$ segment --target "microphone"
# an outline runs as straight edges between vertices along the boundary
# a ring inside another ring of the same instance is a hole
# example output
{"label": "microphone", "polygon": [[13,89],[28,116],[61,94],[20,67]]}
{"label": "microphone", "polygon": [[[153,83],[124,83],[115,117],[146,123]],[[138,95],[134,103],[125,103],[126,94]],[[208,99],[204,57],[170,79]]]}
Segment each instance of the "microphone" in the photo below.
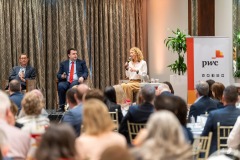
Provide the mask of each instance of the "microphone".
{"label": "microphone", "polygon": [[132,59],[130,56],[127,61],[129,63]]}

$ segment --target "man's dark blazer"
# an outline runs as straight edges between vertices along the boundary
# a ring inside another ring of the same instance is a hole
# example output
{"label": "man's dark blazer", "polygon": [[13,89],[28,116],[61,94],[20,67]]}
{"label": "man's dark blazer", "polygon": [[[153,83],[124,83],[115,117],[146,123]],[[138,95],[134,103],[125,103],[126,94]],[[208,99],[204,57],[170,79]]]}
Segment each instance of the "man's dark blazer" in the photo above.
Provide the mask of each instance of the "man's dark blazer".
{"label": "man's dark blazer", "polygon": [[189,119],[193,116],[195,119],[196,122],[197,116],[198,116],[202,114],[205,114],[205,112],[209,112],[208,113],[213,110],[217,109],[217,103],[213,100],[207,96],[204,96],[201,98],[195,103],[191,105],[189,113],[189,117],[188,117]]}
{"label": "man's dark blazer", "polygon": [[[87,79],[88,75],[88,68],[87,68],[85,60],[83,60],[77,59],[76,62],[76,71],[78,78],[81,77],[85,78],[84,79],[84,80]],[[69,60],[67,60],[62,62],[61,61],[60,67],[58,72],[57,77],[60,83],[60,81],[67,81],[67,77],[66,79],[62,79],[61,76],[64,72],[67,74],[68,77],[69,69]]]}
{"label": "man's dark blazer", "polygon": [[18,113],[19,113],[22,107],[21,106],[21,102],[23,98],[24,95],[19,91],[20,92],[15,92],[9,96],[10,100],[16,104],[18,108]]}
{"label": "man's dark blazer", "polygon": [[[27,86],[26,85],[26,83],[21,81],[19,77],[18,75],[20,70],[20,68],[23,68],[20,66],[17,66],[13,67],[13,68],[9,77],[9,82],[14,79],[16,79],[22,82],[21,83],[21,85]],[[25,75],[25,79],[35,79],[36,75],[36,72],[34,68],[29,65],[27,65],[26,68]]]}
{"label": "man's dark blazer", "polygon": [[80,135],[81,131],[82,120],[83,116],[82,109],[82,104],[79,105],[67,111],[63,116],[61,120],[62,123],[67,123],[71,125],[75,131],[77,138]]}
{"label": "man's dark blazer", "polygon": [[202,136],[206,136],[210,133],[208,132],[213,132],[212,140],[210,148],[210,154],[217,150],[217,122],[220,122],[220,125],[223,126],[234,126],[235,123],[237,119],[240,114],[240,109],[239,109],[234,106],[225,106],[224,108],[216,110],[210,112],[205,125],[204,129],[202,133]]}
{"label": "man's dark blazer", "polygon": [[149,117],[154,111],[154,107],[151,103],[147,102],[144,102],[144,103],[138,106],[139,105],[130,106],[128,111],[126,115],[123,119],[120,125],[119,132],[119,133],[123,134],[126,138],[129,144],[130,142],[128,131],[127,121],[134,123],[146,123]]}

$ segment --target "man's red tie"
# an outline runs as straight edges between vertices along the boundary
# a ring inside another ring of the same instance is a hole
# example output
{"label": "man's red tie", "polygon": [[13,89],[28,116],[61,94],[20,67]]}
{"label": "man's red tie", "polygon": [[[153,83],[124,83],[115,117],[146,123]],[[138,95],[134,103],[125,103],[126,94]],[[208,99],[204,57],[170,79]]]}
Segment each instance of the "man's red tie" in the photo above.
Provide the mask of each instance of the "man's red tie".
{"label": "man's red tie", "polygon": [[73,81],[74,67],[74,62],[71,62],[71,68],[70,73],[69,82],[72,83]]}

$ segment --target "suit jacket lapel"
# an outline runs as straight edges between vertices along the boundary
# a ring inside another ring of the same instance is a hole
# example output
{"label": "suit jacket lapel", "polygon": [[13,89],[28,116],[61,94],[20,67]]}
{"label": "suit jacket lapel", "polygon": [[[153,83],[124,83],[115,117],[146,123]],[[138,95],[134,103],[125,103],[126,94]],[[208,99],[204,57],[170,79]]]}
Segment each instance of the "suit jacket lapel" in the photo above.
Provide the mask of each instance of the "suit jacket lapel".
{"label": "suit jacket lapel", "polygon": [[69,71],[69,66],[70,60],[69,60],[67,61],[66,62],[66,70],[67,68],[66,72],[67,70],[66,74],[68,75]]}

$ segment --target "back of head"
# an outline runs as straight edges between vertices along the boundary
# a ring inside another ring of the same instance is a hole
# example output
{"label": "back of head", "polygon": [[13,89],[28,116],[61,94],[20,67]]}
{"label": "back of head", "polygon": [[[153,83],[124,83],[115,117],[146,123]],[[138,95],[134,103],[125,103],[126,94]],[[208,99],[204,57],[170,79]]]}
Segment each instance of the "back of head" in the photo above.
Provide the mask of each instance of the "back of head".
{"label": "back of head", "polygon": [[168,85],[164,83],[160,83],[158,86],[158,91],[159,93],[157,94],[160,94],[165,91],[170,92],[169,86]]}
{"label": "back of head", "polygon": [[196,89],[200,97],[201,96],[208,96],[209,90],[209,86],[207,82],[203,81],[199,81],[196,85]]}
{"label": "back of head", "polygon": [[212,85],[216,82],[214,80],[210,79],[205,81],[208,83],[209,87],[209,91],[208,96],[212,98],[213,98],[212,91],[211,89]]}
{"label": "back of head", "polygon": [[114,125],[111,119],[110,115],[106,106],[103,102],[97,99],[90,99],[83,103],[83,122],[85,133],[91,135],[99,135],[106,132],[113,130],[115,126]]}
{"label": "back of head", "polygon": [[179,158],[182,159],[191,157],[191,151],[190,146],[186,143],[181,126],[179,122],[174,114],[168,111],[158,111],[151,115],[148,122],[147,123],[147,130],[148,134],[143,144],[142,151],[144,158],[142,159],[177,159],[180,157],[185,157],[183,158]]}
{"label": "back of head", "polygon": [[142,97],[143,101],[148,102],[152,102],[155,96],[155,87],[151,86],[153,85],[148,84],[144,85],[142,88],[141,86],[140,95]]}
{"label": "back of head", "polygon": [[180,97],[176,96],[172,96],[158,95],[160,96],[156,96],[154,102],[155,109],[158,111],[163,110],[167,110],[173,113],[177,116],[178,119],[181,124],[181,125],[185,126],[187,122],[186,117],[187,119],[187,112],[188,110],[186,102]]}
{"label": "back of head", "polygon": [[104,95],[102,91],[98,89],[91,89],[93,90],[88,90],[86,94],[85,95],[84,100],[95,99],[97,99],[103,102],[104,102]]}
{"label": "back of head", "polygon": [[174,90],[170,82],[166,81],[162,83],[164,83],[167,84],[172,94],[174,94]]}
{"label": "back of head", "polygon": [[106,98],[110,101],[116,103],[116,92],[113,86],[107,86],[104,91],[104,94],[105,98]]}
{"label": "back of head", "polygon": [[100,160],[134,160],[133,157],[132,157],[127,149],[128,148],[124,148],[120,146],[115,145],[115,146],[108,147],[102,154]]}
{"label": "back of head", "polygon": [[22,106],[26,115],[38,115],[40,114],[43,107],[43,102],[37,94],[33,94],[32,92],[27,92],[29,93],[26,93],[21,103]]}
{"label": "back of head", "polygon": [[212,84],[211,89],[213,93],[213,96],[214,98],[219,100],[220,102],[222,100],[223,92],[225,88],[225,87],[222,83],[218,82],[214,82],[216,83]]}
{"label": "back of head", "polygon": [[228,104],[235,104],[238,100],[238,91],[237,87],[236,87],[232,85],[229,86],[228,86],[224,89],[223,93],[224,101]]}
{"label": "back of head", "polygon": [[77,100],[76,102],[75,96],[77,93],[77,88],[72,88],[68,89],[66,93],[66,97],[67,101],[73,104],[77,105]]}
{"label": "back of head", "polygon": [[50,126],[42,136],[42,138],[39,146],[36,152],[36,159],[41,160],[50,160],[69,159],[74,159],[76,152],[74,145],[76,136],[74,131],[70,125],[66,124],[51,124]]}
{"label": "back of head", "polygon": [[9,90],[12,92],[19,92],[21,89],[21,85],[19,81],[15,79],[13,80],[11,80],[9,84]]}
{"label": "back of head", "polygon": [[79,86],[78,84],[77,91],[77,96],[78,100],[82,101],[83,99],[83,95],[86,94],[89,89],[88,85],[84,84],[80,84]]}
{"label": "back of head", "polygon": [[7,94],[2,91],[0,91],[0,118],[5,118],[6,112],[9,108],[10,109],[11,104],[10,101],[9,96],[8,98]]}

